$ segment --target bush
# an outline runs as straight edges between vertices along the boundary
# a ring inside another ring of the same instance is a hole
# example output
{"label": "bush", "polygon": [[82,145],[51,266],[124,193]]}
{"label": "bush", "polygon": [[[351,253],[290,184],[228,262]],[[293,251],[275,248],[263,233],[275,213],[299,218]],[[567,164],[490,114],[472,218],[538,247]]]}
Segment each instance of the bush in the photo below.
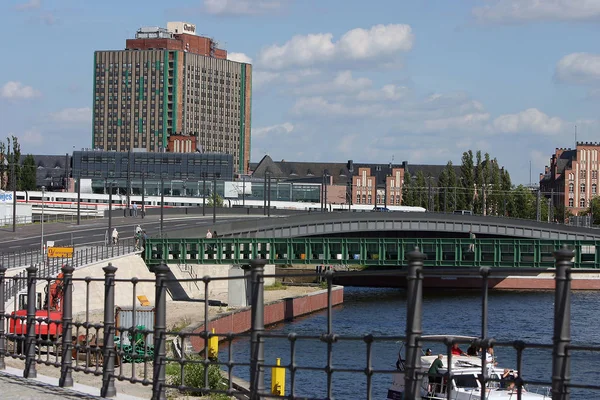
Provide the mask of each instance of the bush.
{"label": "bush", "polygon": [[[197,354],[190,356],[186,356],[186,362],[184,366],[184,383],[186,387],[195,388],[206,388],[204,372],[205,368],[201,362],[205,359]],[[221,374],[220,369],[218,365],[208,365],[208,389],[215,390],[225,390],[228,386],[225,379]],[[166,366],[166,374],[171,378],[170,380],[173,385],[180,386],[182,383],[181,368],[181,364],[177,363],[171,363]],[[221,394],[212,394],[210,397],[214,399],[229,399],[228,396]],[[199,392],[182,392],[187,395],[199,395]]]}

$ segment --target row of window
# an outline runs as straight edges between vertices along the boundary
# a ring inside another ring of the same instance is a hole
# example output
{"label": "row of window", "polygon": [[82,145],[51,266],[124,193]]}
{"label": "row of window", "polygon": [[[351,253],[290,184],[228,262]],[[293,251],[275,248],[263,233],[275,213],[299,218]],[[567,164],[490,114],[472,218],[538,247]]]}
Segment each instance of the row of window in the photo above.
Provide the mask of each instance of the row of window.
{"label": "row of window", "polygon": [[[579,170],[580,178],[581,179],[585,179],[587,174],[587,171],[585,170],[581,170],[580,172]],[[598,171],[594,170],[592,171],[591,172],[591,178],[593,179],[597,179],[598,177]],[[570,173],[569,176],[569,180],[572,181],[574,180],[574,173]]]}
{"label": "row of window", "polygon": [[[587,184],[584,183],[580,184],[580,193],[584,194],[585,192],[586,194],[586,185]],[[597,193],[597,184],[595,183],[594,182],[591,186],[591,190],[594,195]],[[569,185],[569,193],[574,193],[574,185],[575,184],[571,183]]]}

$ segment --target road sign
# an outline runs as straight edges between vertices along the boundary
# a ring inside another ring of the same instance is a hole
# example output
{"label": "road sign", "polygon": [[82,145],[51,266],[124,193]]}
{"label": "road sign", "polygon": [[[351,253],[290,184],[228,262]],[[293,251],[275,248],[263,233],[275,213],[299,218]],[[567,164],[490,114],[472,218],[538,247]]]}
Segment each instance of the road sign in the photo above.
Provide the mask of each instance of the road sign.
{"label": "road sign", "polygon": [[62,257],[71,258],[73,257],[73,247],[49,247],[48,250],[48,257],[51,258],[64,258]]}

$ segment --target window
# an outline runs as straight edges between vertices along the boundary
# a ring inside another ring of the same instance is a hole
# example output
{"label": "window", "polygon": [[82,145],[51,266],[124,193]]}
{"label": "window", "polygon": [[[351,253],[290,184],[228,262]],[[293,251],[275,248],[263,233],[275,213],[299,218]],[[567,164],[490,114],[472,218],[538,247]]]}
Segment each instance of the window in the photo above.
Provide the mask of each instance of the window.
{"label": "window", "polygon": [[571,183],[569,185],[569,192],[572,193],[574,192],[574,185],[575,184]]}
{"label": "window", "polygon": [[586,175],[586,171],[585,170],[581,170],[580,173],[580,177],[581,179],[585,179]]}
{"label": "window", "polygon": [[584,183],[583,182],[580,186],[580,193],[584,194],[585,192],[585,188],[586,188]]}
{"label": "window", "polygon": [[359,204],[360,204],[360,198],[361,200],[360,195],[361,194],[357,194],[356,197],[356,203]]}
{"label": "window", "polygon": [[593,183],[591,187],[592,194],[595,195],[597,192],[597,184],[595,183]]}
{"label": "window", "polygon": [[584,206],[585,208],[585,199],[583,198],[581,198],[579,202],[579,206],[583,208]]}
{"label": "window", "polygon": [[569,200],[569,207],[573,207],[574,205],[574,201],[571,197]]}

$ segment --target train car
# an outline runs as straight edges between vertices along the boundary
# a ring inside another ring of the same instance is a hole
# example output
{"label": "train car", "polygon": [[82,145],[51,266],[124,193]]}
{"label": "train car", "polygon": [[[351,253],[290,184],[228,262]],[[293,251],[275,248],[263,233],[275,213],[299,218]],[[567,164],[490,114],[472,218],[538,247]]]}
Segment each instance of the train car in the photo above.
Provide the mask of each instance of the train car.
{"label": "train car", "polygon": [[[43,208],[52,209],[77,209],[77,193],[65,192],[44,192]],[[81,210],[96,211],[108,210],[109,194],[101,194],[82,193],[80,206]],[[270,205],[272,209],[318,211],[322,208],[320,203],[308,202],[279,201],[271,201]],[[204,200],[198,197],[164,196],[164,207],[189,207],[202,206]],[[42,206],[42,193],[38,191],[17,191],[17,202],[28,204],[38,207]],[[243,199],[239,198],[231,199],[225,198],[223,206],[228,207],[242,207],[263,208],[264,200]],[[420,207],[388,205],[384,211],[409,212],[426,212],[425,208]],[[127,207],[127,196],[123,194],[112,194],[112,209],[122,209]],[[161,206],[161,196],[144,196],[145,208],[155,208]],[[356,212],[380,211],[381,207],[375,207],[371,205],[351,205],[350,210]],[[330,211],[348,210],[349,206],[345,204],[328,204]],[[141,206],[142,200],[142,195],[129,195],[129,202]]]}

